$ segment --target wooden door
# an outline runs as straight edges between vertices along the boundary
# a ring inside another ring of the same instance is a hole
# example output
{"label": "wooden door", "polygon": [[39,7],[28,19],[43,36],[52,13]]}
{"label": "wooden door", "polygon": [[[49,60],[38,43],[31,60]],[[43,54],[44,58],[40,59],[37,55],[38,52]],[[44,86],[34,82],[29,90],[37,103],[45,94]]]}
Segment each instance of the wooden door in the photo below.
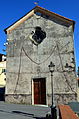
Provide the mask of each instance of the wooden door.
{"label": "wooden door", "polygon": [[34,104],[46,104],[46,83],[45,79],[34,79]]}

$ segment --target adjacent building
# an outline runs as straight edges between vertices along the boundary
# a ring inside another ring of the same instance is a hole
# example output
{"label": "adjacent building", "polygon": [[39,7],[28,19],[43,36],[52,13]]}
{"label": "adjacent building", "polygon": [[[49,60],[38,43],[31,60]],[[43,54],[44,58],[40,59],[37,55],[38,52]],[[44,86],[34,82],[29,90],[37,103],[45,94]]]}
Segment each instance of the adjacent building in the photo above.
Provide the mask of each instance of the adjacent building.
{"label": "adjacent building", "polygon": [[[74,46],[74,27],[75,23],[73,20],[69,19],[57,14],[38,6],[34,8],[24,16],[7,28],[6,27],[5,32],[7,35],[7,43],[8,41],[7,50],[7,62],[6,85],[6,89],[5,100],[11,102],[19,103],[34,104],[38,104],[51,105],[52,99],[52,95],[51,82],[53,79],[53,99],[55,104],[63,103],[66,104],[71,101],[75,101],[77,99],[76,94],[77,90],[75,70]],[[51,74],[49,70],[49,65],[51,61],[55,64],[55,68],[53,73],[53,77],[51,80]]]}
{"label": "adjacent building", "polygon": [[4,54],[0,54],[0,99],[1,101],[5,100],[5,93],[6,79],[6,71],[5,73],[6,69],[6,56]]}

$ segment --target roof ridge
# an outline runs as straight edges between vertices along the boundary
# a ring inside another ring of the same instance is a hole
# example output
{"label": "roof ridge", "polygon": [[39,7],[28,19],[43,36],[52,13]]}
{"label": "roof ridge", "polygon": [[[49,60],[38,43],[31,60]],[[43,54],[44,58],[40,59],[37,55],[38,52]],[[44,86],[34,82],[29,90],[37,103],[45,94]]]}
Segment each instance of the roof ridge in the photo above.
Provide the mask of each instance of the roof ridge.
{"label": "roof ridge", "polygon": [[73,30],[74,28],[75,21],[67,18],[58,14],[48,10],[39,6],[35,6],[35,7],[22,17],[15,22],[11,25],[5,29],[4,28],[5,33],[9,33],[18,26],[26,20],[33,15],[34,15],[35,12],[40,12],[44,14],[46,14],[52,17],[54,17],[52,16],[59,18],[57,19],[64,20],[66,22],[67,22],[72,25],[73,25]]}
{"label": "roof ridge", "polygon": [[74,20],[70,19],[59,14],[51,11],[42,7],[38,6],[33,7],[35,8],[39,8],[45,10],[58,16],[68,20],[72,22],[76,22]]}

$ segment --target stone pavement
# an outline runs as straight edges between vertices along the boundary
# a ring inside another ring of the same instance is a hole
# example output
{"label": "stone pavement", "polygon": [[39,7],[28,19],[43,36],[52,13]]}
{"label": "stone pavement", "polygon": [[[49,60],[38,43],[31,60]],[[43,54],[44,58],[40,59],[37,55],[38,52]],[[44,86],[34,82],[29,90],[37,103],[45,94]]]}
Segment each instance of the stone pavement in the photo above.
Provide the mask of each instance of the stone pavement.
{"label": "stone pavement", "polygon": [[14,104],[9,104],[4,102],[0,102],[0,119],[45,119],[46,115],[50,110],[50,107],[42,106],[34,106],[28,105]]}

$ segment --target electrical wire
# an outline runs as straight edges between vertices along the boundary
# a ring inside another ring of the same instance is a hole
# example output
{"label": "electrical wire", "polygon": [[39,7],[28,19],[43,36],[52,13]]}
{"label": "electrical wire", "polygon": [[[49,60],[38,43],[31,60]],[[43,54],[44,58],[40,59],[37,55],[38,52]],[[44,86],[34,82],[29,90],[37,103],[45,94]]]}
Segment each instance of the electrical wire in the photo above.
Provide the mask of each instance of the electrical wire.
{"label": "electrical wire", "polygon": [[16,84],[14,91],[14,95],[15,94],[17,87],[19,80],[20,76],[19,75],[20,75],[21,63],[22,50],[22,49],[21,47],[20,58],[19,68],[18,72],[18,76]]}
{"label": "electrical wire", "polygon": [[54,52],[56,47],[56,45],[53,49],[53,50],[47,58],[43,61],[39,63],[34,61],[30,56],[29,58],[29,56],[26,52],[24,48],[22,48],[26,56],[34,63],[38,65],[39,65],[47,61],[51,56]]}
{"label": "electrical wire", "polygon": [[[63,73],[64,76],[66,80],[67,85],[69,86],[73,93],[74,91],[75,95],[77,93],[72,89],[71,85],[70,85],[66,75],[64,72],[64,70],[61,56],[60,50],[57,42],[56,41],[56,45],[53,49],[49,56],[50,57],[48,57],[43,61],[39,63],[34,61],[26,52],[23,46],[23,44],[20,52],[20,61],[19,65],[18,76],[16,84],[14,91],[14,95],[16,93],[17,87],[20,77],[21,63],[22,58],[21,60],[22,56],[22,50],[24,52],[26,57],[28,57],[29,60],[38,65],[42,64],[43,63],[49,59],[54,52],[55,50],[55,48],[57,48],[58,54],[60,61],[61,66]],[[63,49],[65,47],[60,48]]]}
{"label": "electrical wire", "polygon": [[20,76],[19,77],[20,73],[21,66],[21,62],[22,50],[29,59],[30,60],[34,63],[38,65],[42,64],[43,63],[48,60],[53,53],[54,53],[55,49],[56,48],[57,48],[59,59],[60,57],[60,62],[63,73],[64,76],[66,80],[66,82],[72,91],[72,92],[76,93],[72,88],[68,81],[68,80],[65,74],[62,61],[60,51],[59,53],[60,49],[59,51],[59,47],[56,41],[56,45],[48,58],[46,58],[43,62],[39,63],[36,62],[30,58],[23,47],[21,49],[20,56],[20,60],[19,67],[18,76],[15,88],[14,93],[15,94],[19,80]]}
{"label": "electrical wire", "polygon": [[73,93],[74,91],[75,95],[76,93],[72,88],[68,80],[64,71],[62,60],[59,48],[57,41],[56,43],[58,54],[60,61],[61,66],[63,73],[64,76],[66,80],[67,85],[69,86]]}
{"label": "electrical wire", "polygon": [[21,63],[22,52],[22,50],[29,59],[30,60],[34,63],[38,65],[42,64],[43,63],[49,59],[49,58],[53,53],[56,47],[56,45],[53,50],[49,56],[49,57],[44,60],[43,62],[39,63],[36,62],[29,57],[25,50],[23,46],[22,46],[20,54],[20,60],[19,67],[18,76],[16,84],[14,91],[14,95],[16,92],[17,86],[19,81],[20,75]]}

